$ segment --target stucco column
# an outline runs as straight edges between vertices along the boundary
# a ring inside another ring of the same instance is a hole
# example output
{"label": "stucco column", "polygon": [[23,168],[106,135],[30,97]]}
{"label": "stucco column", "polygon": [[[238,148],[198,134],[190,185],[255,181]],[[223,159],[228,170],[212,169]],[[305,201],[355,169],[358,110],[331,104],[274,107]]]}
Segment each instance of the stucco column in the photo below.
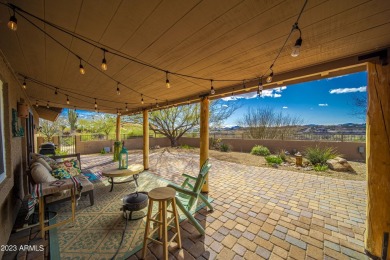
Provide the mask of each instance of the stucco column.
{"label": "stucco column", "polygon": [[[366,126],[367,130],[366,150],[367,176],[367,214],[365,238],[365,248],[367,252],[375,256],[381,257],[383,253],[382,251],[384,234],[385,232],[390,233],[390,65],[383,66],[379,64],[368,63],[368,84],[367,91],[368,97],[367,122]],[[387,257],[390,257],[390,251],[388,247],[387,252]]]}

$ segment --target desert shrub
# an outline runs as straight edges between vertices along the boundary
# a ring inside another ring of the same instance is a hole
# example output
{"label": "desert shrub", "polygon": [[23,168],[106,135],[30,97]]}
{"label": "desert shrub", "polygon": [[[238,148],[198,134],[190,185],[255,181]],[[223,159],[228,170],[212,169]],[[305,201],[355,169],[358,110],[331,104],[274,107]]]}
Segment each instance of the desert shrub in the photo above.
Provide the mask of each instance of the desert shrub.
{"label": "desert shrub", "polygon": [[316,171],[324,171],[328,170],[328,166],[326,165],[316,164],[318,165],[316,165],[312,168]]}
{"label": "desert shrub", "polygon": [[106,151],[103,147],[102,150],[101,149],[100,154],[106,154]]}
{"label": "desert shrub", "polygon": [[194,148],[186,144],[182,145],[181,144],[180,148],[185,149],[192,149]]}
{"label": "desert shrub", "polygon": [[265,158],[268,164],[280,164],[284,161],[279,157],[281,156],[272,155],[268,155],[270,156],[266,156]]}
{"label": "desert shrub", "polygon": [[232,146],[228,144],[222,143],[221,143],[219,147],[219,150],[222,152],[230,152],[232,150]]}
{"label": "desert shrub", "polygon": [[282,149],[283,150],[280,150],[278,155],[282,160],[284,162],[288,161],[287,160],[286,150]]}
{"label": "desert shrub", "polygon": [[218,138],[220,139],[210,138],[210,145],[209,143],[210,149],[220,150],[220,146],[222,141],[222,139]]}
{"label": "desert shrub", "polygon": [[271,154],[268,148],[264,146],[260,145],[257,145],[253,147],[250,153],[254,155],[265,156],[267,156]]}
{"label": "desert shrub", "polygon": [[68,153],[69,152],[63,151],[59,150],[61,149],[56,148],[55,151],[55,155],[58,156],[67,155]]}
{"label": "desert shrub", "polygon": [[314,146],[316,147],[310,147],[305,150],[305,155],[312,165],[318,165],[316,164],[324,165],[328,159],[332,159],[340,155],[338,153],[334,148],[330,147],[326,147],[322,148],[318,146]]}

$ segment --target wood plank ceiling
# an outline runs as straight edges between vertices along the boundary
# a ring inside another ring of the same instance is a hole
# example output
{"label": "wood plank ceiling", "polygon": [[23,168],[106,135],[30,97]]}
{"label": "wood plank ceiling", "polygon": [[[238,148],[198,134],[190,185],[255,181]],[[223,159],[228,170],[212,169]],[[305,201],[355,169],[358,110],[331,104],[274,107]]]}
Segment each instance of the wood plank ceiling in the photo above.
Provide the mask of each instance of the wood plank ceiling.
{"label": "wood plank ceiling", "polygon": [[[165,0],[132,1],[120,0],[64,0],[58,1],[36,0],[9,2],[36,16],[86,38],[111,51],[119,51],[125,55],[166,70],[211,79],[253,79],[266,73],[290,31],[303,5],[304,0]],[[17,14],[18,28],[16,32],[9,30],[6,25],[12,12],[7,6],[0,6],[0,48],[15,72],[52,86],[47,87],[28,81],[26,91],[32,104],[38,103],[44,107],[50,100],[50,106],[94,110],[94,103],[97,98],[99,111],[113,113],[119,108],[124,113],[126,102],[130,111],[153,106],[158,102],[161,106],[168,101],[172,104],[178,100],[187,100],[209,92],[211,82],[169,75],[171,89],[165,88],[165,73],[107,53],[108,70],[103,73],[100,69],[103,51],[25,14]],[[330,61],[376,50],[390,46],[390,2],[383,0],[309,0],[299,23],[302,33],[303,43],[300,56],[295,58],[290,56],[291,48],[298,36],[298,32],[294,32],[274,67],[275,75],[301,68],[305,68]],[[85,76],[79,73],[79,59],[54,41],[51,36],[84,60]],[[232,82],[213,82],[216,92],[233,84]],[[120,95],[116,94],[117,82],[127,86],[120,85]],[[71,105],[66,105],[66,94],[69,98]],[[54,87],[58,87],[58,95],[54,93]],[[18,76],[22,85],[24,77]],[[144,105],[140,104],[143,93]],[[31,24],[37,24],[41,31]]]}

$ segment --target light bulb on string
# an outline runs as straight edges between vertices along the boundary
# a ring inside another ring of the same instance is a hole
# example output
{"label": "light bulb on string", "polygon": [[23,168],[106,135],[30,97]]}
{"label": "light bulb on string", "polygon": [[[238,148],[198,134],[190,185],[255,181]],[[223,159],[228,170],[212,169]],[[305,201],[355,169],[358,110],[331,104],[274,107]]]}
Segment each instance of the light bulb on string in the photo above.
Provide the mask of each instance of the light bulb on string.
{"label": "light bulb on string", "polygon": [[142,93],[141,96],[141,104],[144,104],[144,101]]}
{"label": "light bulb on string", "polygon": [[262,81],[262,77],[259,78],[258,91],[258,95],[262,95],[263,87]]}
{"label": "light bulb on string", "polygon": [[58,95],[58,91],[56,87],[55,90],[55,95]]}
{"label": "light bulb on string", "polygon": [[245,80],[242,81],[243,87],[243,89],[247,91],[250,89],[247,89],[245,82]]}
{"label": "light bulb on string", "polygon": [[156,108],[159,108],[159,105],[157,99],[156,100]]}
{"label": "light bulb on string", "polygon": [[13,8],[13,15],[11,16],[10,17],[9,21],[7,25],[10,30],[15,31],[17,30],[17,20],[15,14],[15,8]]}
{"label": "light bulb on string", "polygon": [[295,23],[293,26],[292,31],[297,30],[299,31],[299,37],[296,41],[294,46],[292,48],[291,56],[294,57],[295,57],[299,56],[300,52],[300,49],[302,44],[301,31],[298,25],[298,23]]}
{"label": "light bulb on string", "polygon": [[126,112],[130,111],[128,109],[128,107],[127,102],[125,108]]}
{"label": "light bulb on string", "polygon": [[68,106],[70,103],[69,98],[67,95],[67,99],[66,102]]}
{"label": "light bulb on string", "polygon": [[234,97],[234,87],[231,93],[231,97]]}
{"label": "light bulb on string", "polygon": [[121,95],[120,94],[119,82],[117,82],[117,87],[116,91],[117,95]]}
{"label": "light bulb on string", "polygon": [[267,78],[266,77],[266,82],[269,83],[271,83],[273,79],[273,75],[274,75],[272,68],[273,66],[272,64],[270,68],[271,72]]}
{"label": "light bulb on string", "polygon": [[97,101],[95,97],[95,105],[94,103],[95,110],[98,106]]}
{"label": "light bulb on string", "polygon": [[50,106],[49,101],[47,101],[47,106],[46,106],[49,110]]}
{"label": "light bulb on string", "polygon": [[213,80],[210,80],[211,83],[210,94],[213,95],[215,94],[215,90],[213,86]]}
{"label": "light bulb on string", "polygon": [[38,107],[39,106],[38,101],[37,99],[36,102],[35,106]]}
{"label": "light bulb on string", "polygon": [[170,82],[168,77],[168,73],[170,72],[166,71],[166,86],[169,90],[170,86]]}
{"label": "light bulb on string", "polygon": [[187,104],[189,107],[190,103],[190,99],[187,99]]}
{"label": "light bulb on string", "polygon": [[23,85],[22,84],[23,89],[27,89],[26,78],[24,78]]}
{"label": "light bulb on string", "polygon": [[106,58],[105,57],[106,51],[105,49],[101,49],[103,50],[103,58],[101,66],[101,69],[104,71],[106,71],[108,67],[107,66]]}
{"label": "light bulb on string", "polygon": [[82,64],[82,61],[80,57],[79,61],[80,60],[79,70],[80,74],[84,75],[86,72]]}

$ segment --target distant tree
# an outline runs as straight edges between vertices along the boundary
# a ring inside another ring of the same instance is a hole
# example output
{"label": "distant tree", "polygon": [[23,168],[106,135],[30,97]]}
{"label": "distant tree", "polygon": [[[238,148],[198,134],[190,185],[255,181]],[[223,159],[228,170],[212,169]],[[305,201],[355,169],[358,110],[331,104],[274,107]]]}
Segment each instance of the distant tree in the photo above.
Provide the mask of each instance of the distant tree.
{"label": "distant tree", "polygon": [[68,109],[68,117],[67,119],[70,127],[71,133],[72,134],[74,133],[77,127],[77,123],[78,117],[77,112],[73,109]]}
{"label": "distant tree", "polygon": [[58,121],[56,121],[54,122],[42,119],[39,119],[39,125],[40,125],[39,129],[39,133],[40,133],[44,136],[45,140],[46,141],[51,142],[54,135],[58,134],[59,132],[59,125]]}
{"label": "distant tree", "polygon": [[302,124],[303,120],[299,117],[293,117],[289,115],[286,115],[281,112],[277,112],[273,109],[269,107],[263,108],[251,108],[247,110],[247,111],[239,121],[239,124],[244,127],[245,131],[251,138],[258,139],[281,139],[285,135],[291,134],[296,132],[298,128],[296,127],[301,124]]}
{"label": "distant tree", "polygon": [[[191,104],[189,105],[185,105],[172,107],[165,109],[154,111],[149,114],[149,126],[151,130],[167,137],[170,140],[172,148],[178,145],[178,140],[187,132],[197,126],[199,126],[200,114],[200,104]],[[237,102],[229,102],[230,106],[225,106],[221,100],[217,100],[215,101],[211,101],[210,106],[210,125],[216,125],[220,124],[237,110],[241,105]],[[142,116],[140,115],[129,117],[124,117],[123,122],[142,123]]]}
{"label": "distant tree", "polygon": [[363,121],[365,121],[367,112],[367,96],[353,96],[352,100],[352,104],[353,108],[352,115],[356,116],[357,117]]}
{"label": "distant tree", "polygon": [[97,116],[96,116],[92,123],[95,132],[104,133],[108,139],[110,133],[115,129],[116,125],[116,116],[108,114],[101,114]]}
{"label": "distant tree", "polygon": [[65,117],[61,115],[57,118],[56,122],[58,125],[59,130],[62,135],[64,135],[65,131],[65,130],[68,126],[68,122]]}

